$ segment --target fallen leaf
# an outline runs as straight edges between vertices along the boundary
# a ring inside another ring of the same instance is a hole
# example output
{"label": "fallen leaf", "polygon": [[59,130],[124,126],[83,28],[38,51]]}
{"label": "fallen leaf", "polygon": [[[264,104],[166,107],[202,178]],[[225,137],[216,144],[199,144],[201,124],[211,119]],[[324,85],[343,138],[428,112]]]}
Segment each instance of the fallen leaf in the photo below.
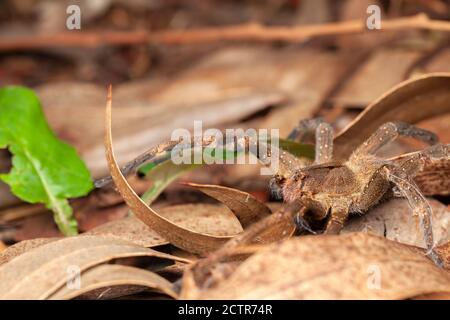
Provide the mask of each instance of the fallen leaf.
{"label": "fallen leaf", "polygon": [[410,123],[416,123],[423,120],[450,112],[450,77],[450,73],[432,73],[402,82],[381,96],[368,106],[334,139],[334,157],[338,159],[347,159],[353,150],[362,143],[380,126],[385,122],[394,121],[402,121]]}
{"label": "fallen leaf", "polygon": [[[236,217],[224,206],[209,204],[185,204],[181,205],[171,206],[160,209],[158,213],[177,225],[199,233],[217,236],[233,236],[242,232],[242,228]],[[136,217],[132,216],[123,219],[112,221],[95,228],[81,235],[89,235],[106,236],[124,240],[146,247],[153,247],[169,243],[169,242]]]}
{"label": "fallen leaf", "polygon": [[450,50],[447,46],[446,50],[445,48],[436,56],[434,56],[432,60],[427,63],[424,67],[424,71],[429,73],[434,72],[450,72]]}
{"label": "fallen leaf", "polygon": [[183,290],[180,298],[209,299],[406,299],[429,293],[450,293],[450,273],[437,267],[417,249],[372,235],[361,233],[353,233],[348,235],[330,236],[309,236],[294,238],[269,246],[250,257],[238,267],[230,277],[213,288],[196,292],[191,297],[190,292]]}
{"label": "fallen leaf", "polygon": [[422,121],[418,122],[418,126],[422,128],[433,132],[438,136],[441,143],[449,144],[450,142],[450,130],[448,130],[448,125],[450,122],[450,113],[447,113],[447,114],[436,117]]}
{"label": "fallen leaf", "polygon": [[199,190],[213,198],[221,202],[229,208],[236,216],[244,229],[249,225],[264,218],[265,217],[271,214],[271,210],[264,204],[259,201],[249,193],[235,189],[227,187],[215,185],[206,185],[202,184],[186,183],[186,185],[193,187]]}
{"label": "fallen leaf", "polygon": [[180,227],[151,209],[132,189],[125,178],[122,174],[116,162],[112,148],[111,117],[111,88],[110,86],[108,97],[106,110],[105,125],[106,130],[105,135],[106,156],[112,178],[118,190],[127,204],[136,216],[151,228],[164,237],[172,244],[180,248],[190,252],[202,254],[212,251],[222,246],[229,238],[225,236],[213,236],[200,233]]}
{"label": "fallen leaf", "polygon": [[51,300],[66,300],[75,298],[91,291],[103,288],[105,290],[111,287],[122,286],[138,286],[162,292],[173,298],[177,298],[177,294],[174,291],[171,283],[162,277],[150,271],[128,266],[118,265],[100,265],[85,271],[81,275],[80,281],[81,287],[77,289],[70,288],[64,286],[48,298]]}
{"label": "fallen leaf", "polygon": [[187,229],[207,235],[216,236],[220,236],[230,238],[242,232],[243,231],[242,227],[237,218],[226,206],[211,204],[203,204],[185,204],[166,207],[159,210],[159,214],[177,225]]}
{"label": "fallen leaf", "polygon": [[419,50],[408,50],[396,48],[392,49],[385,49],[375,50],[365,62],[360,66],[352,77],[345,83],[343,87],[332,100],[336,105],[350,107],[364,107],[381,95],[404,80],[403,76],[408,69],[423,53]]}
{"label": "fallen leaf", "polygon": [[[385,236],[387,239],[417,247],[426,248],[423,237],[423,233],[419,226],[419,219],[413,215],[407,200],[397,198],[381,204],[371,210],[366,214],[349,220],[342,231],[342,233],[359,232],[369,232],[381,236]],[[433,199],[428,199],[433,211],[433,216],[432,223],[434,239],[436,245],[443,244],[450,241],[450,212],[445,205]]]}
{"label": "fallen leaf", "polygon": [[43,245],[55,241],[61,238],[35,238],[37,239],[26,240],[22,241],[10,246],[0,253],[0,266],[10,261],[16,257],[26,252]]}
{"label": "fallen leaf", "polygon": [[87,236],[65,238],[45,244],[24,253],[0,266],[0,299],[46,299],[74,276],[69,270],[82,271],[99,264],[118,258],[146,256],[177,261],[189,262],[188,260],[135,245],[129,242],[105,237]]}
{"label": "fallen leaf", "polygon": [[80,236],[88,235],[105,236],[128,241],[144,247],[152,247],[169,243],[164,238],[159,235],[140,220],[133,216],[122,219],[112,221],[99,226],[84,233]]}

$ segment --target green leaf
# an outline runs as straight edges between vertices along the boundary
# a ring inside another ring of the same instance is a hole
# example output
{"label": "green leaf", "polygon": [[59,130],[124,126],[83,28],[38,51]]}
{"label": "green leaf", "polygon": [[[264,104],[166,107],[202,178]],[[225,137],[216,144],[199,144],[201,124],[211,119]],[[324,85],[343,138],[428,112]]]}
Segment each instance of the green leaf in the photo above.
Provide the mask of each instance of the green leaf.
{"label": "green leaf", "polygon": [[77,224],[72,215],[72,209],[66,199],[85,195],[94,187],[89,172],[83,161],[79,158],[74,148],[59,140],[48,126],[39,101],[33,91],[22,87],[5,87],[0,90],[0,148],[8,148],[13,155],[12,162],[12,170],[7,174],[1,174],[0,178],[10,186],[13,193],[22,200],[32,203],[43,203],[54,212],[55,221],[62,232],[67,235],[77,234]]}
{"label": "green leaf", "polygon": [[170,160],[168,160],[147,171],[146,178],[152,181],[152,186],[142,195],[142,199],[148,204],[151,204],[161,193],[167,186],[183,174],[187,172],[196,168],[200,167],[200,165],[190,164],[182,164],[176,165]]}
{"label": "green leaf", "polygon": [[280,149],[286,151],[299,158],[305,158],[314,159],[315,152],[314,147],[314,145],[306,144],[302,144],[286,139],[280,139],[279,141],[279,145]]}

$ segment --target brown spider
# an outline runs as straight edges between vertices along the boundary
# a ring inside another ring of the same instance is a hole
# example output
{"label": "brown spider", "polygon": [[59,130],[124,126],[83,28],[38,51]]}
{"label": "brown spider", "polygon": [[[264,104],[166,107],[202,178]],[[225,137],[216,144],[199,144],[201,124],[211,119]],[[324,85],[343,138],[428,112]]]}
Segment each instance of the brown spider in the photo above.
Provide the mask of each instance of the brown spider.
{"label": "brown spider", "polygon": [[[340,232],[346,220],[351,213],[363,214],[382,200],[391,196],[397,191],[408,200],[414,215],[419,216],[428,254],[437,265],[441,266],[442,262],[435,252],[431,221],[432,215],[431,207],[412,179],[427,159],[448,159],[450,155],[450,145],[437,144],[438,140],[434,133],[400,122],[390,122],[383,125],[362,144],[353,153],[346,161],[333,161],[333,131],[330,125],[317,118],[302,120],[289,136],[289,139],[303,142],[308,135],[315,132],[315,160],[311,165],[287,152],[279,150],[279,170],[270,182],[271,189],[288,204],[297,203],[309,210],[301,210],[307,213],[310,220],[326,221],[324,234],[336,234]],[[401,158],[401,161],[391,161],[376,156],[376,152],[383,146],[394,140],[400,135],[409,136],[422,140],[434,146]],[[149,150],[122,168],[124,176],[146,162],[159,163],[170,159],[170,152],[178,142],[164,142]],[[296,222],[299,229],[305,229],[313,232],[303,216],[297,215]],[[200,142],[202,146],[212,145],[211,137],[199,141],[190,141],[185,144],[186,148],[192,148],[194,144]],[[249,144],[260,143],[245,136],[237,145],[248,150]],[[96,181],[96,186],[101,187],[111,182],[111,178],[107,177]],[[265,166],[270,162],[270,156],[259,159]]]}
{"label": "brown spider", "polygon": [[[420,223],[425,239],[428,254],[437,265],[441,266],[442,262],[434,250],[434,244],[431,220],[433,210],[412,179],[419,170],[427,158],[449,158],[449,146],[437,144],[438,140],[434,133],[400,122],[390,122],[383,125],[362,144],[353,153],[346,161],[333,161],[332,155],[333,147],[333,131],[331,126],[319,119],[303,120],[289,137],[296,140],[300,139],[309,131],[315,131],[316,141],[315,162],[311,165],[303,167],[296,166],[289,154],[281,152],[280,161],[286,168],[284,174],[275,176],[275,183],[271,185],[279,190],[286,203],[299,202],[308,209],[309,218],[316,220],[323,220],[327,218],[324,234],[336,234],[340,232],[346,220],[350,213],[363,214],[383,199],[390,196],[397,191],[408,200],[414,214],[420,218]],[[419,139],[435,146],[429,148],[405,158],[399,163],[381,158],[376,156],[376,152],[383,146],[395,139],[400,135],[409,136]],[[300,227],[311,231],[303,216],[296,216],[296,223]]]}

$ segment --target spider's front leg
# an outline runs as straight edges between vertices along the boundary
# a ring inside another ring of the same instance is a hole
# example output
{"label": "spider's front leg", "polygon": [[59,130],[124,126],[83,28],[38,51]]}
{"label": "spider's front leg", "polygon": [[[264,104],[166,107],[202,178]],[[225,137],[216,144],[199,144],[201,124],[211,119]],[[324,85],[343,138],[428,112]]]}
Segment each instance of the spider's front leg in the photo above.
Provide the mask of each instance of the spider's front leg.
{"label": "spider's front leg", "polygon": [[413,215],[419,216],[421,228],[422,229],[428,256],[434,261],[436,265],[442,267],[443,263],[441,259],[434,249],[434,241],[432,227],[432,208],[413,181],[409,180],[406,175],[401,174],[401,169],[384,167],[384,173],[387,179],[396,185],[399,190],[407,199],[409,204],[413,211]]}
{"label": "spider's front leg", "polygon": [[351,157],[370,154],[374,154],[383,146],[393,141],[400,136],[409,136],[415,138],[431,145],[438,143],[438,137],[433,133],[427,130],[419,128],[403,122],[388,122],[380,127],[360,146],[356,150]]}
{"label": "spider's front leg", "polygon": [[324,122],[322,118],[314,118],[312,119],[305,119],[299,122],[299,123],[292,131],[289,135],[288,139],[300,142],[304,142],[305,138],[308,134],[315,133],[315,164],[320,164],[332,161],[333,143],[333,128],[328,123]]}

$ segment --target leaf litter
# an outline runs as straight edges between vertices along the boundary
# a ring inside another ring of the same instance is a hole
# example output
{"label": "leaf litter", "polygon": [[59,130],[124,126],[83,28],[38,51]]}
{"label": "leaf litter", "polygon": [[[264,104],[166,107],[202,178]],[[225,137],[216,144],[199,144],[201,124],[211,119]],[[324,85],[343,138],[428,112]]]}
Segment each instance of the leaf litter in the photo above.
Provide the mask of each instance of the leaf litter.
{"label": "leaf litter", "polygon": [[[406,227],[404,220],[408,212],[404,200],[393,200],[377,208],[369,215],[362,216],[360,224],[356,218],[346,229],[349,235],[335,236],[315,236],[287,239],[295,228],[291,219],[282,218],[279,208],[273,214],[269,207],[245,192],[220,186],[189,184],[221,202],[226,206],[214,204],[196,204],[172,206],[154,211],[134,193],[119,170],[112,154],[109,115],[107,119],[106,144],[112,176],[125,200],[135,215],[103,225],[75,238],[61,239],[38,239],[21,242],[0,253],[0,276],[19,270],[13,280],[2,284],[3,298],[73,298],[103,288],[125,289],[134,287],[138,292],[147,288],[161,291],[172,297],[178,297],[169,282],[152,272],[130,267],[101,264],[115,258],[147,255],[185,262],[189,261],[145,248],[171,244],[194,254],[210,255],[184,268],[181,298],[216,298],[220,299],[261,298],[379,298],[400,299],[449,291],[449,277],[445,270],[436,268],[417,247],[422,247],[419,240],[406,238],[413,233],[414,221]],[[53,274],[61,265],[61,259],[73,259],[79,264],[84,259],[82,278],[87,279],[86,286],[78,291],[69,293],[61,286],[62,278],[53,277],[51,282],[31,270],[30,260],[38,270],[51,270]],[[364,270],[374,262],[388,276],[385,290],[372,292],[363,287],[363,278],[367,280],[367,274],[363,272],[350,279],[358,270]],[[444,243],[439,249],[445,260],[448,256],[446,230],[443,226],[439,237]],[[411,245],[402,245],[367,234],[351,233],[362,229]],[[66,252],[67,258],[59,252],[53,260],[46,256],[50,245],[58,246],[62,252]],[[435,220],[436,225],[448,220],[446,207],[441,205],[440,211],[435,211],[439,219]],[[172,179],[166,177],[151,197],[146,200],[151,203]],[[346,277],[354,282],[343,292],[334,279],[342,279]],[[382,207],[398,202],[395,212],[400,215],[398,219]],[[327,259],[332,259],[334,266],[323,271],[316,266],[330,264]],[[29,281],[34,281],[38,284],[32,292],[28,292]],[[390,230],[402,230],[405,238],[397,233],[393,237]],[[403,271],[401,278],[392,273],[399,268]],[[421,281],[407,283],[404,279],[412,277]],[[72,249],[82,245],[83,249],[79,254]],[[382,235],[379,226],[384,214],[387,220],[382,223]],[[292,224],[293,230],[286,234],[287,224]],[[211,273],[203,274],[206,269],[216,270]],[[17,277],[27,274],[21,282]],[[205,238],[211,244],[200,243]],[[225,242],[236,235],[240,235],[227,243]],[[277,222],[281,220],[281,227],[277,228]],[[157,170],[154,177],[161,177]],[[436,200],[432,205],[440,207]],[[302,262],[294,262],[297,256]],[[282,243],[270,245],[283,239]],[[253,248],[252,243],[261,243]],[[198,278],[198,270],[203,276]],[[110,103],[107,110],[110,116]],[[173,175],[180,176],[175,170]]]}
{"label": "leaf litter", "polygon": [[[173,128],[186,126],[201,115],[208,126],[237,125],[278,128],[284,137],[299,119],[322,115],[342,130],[335,140],[335,154],[344,158],[382,122],[398,120],[421,124],[431,121],[427,128],[444,138],[447,133],[446,118],[449,112],[448,73],[427,74],[416,77],[422,71],[448,71],[448,64],[443,53],[423,66],[418,64],[428,51],[411,49],[399,41],[393,49],[385,44],[395,38],[379,34],[381,50],[371,46],[371,54],[349,66],[348,60],[355,52],[319,50],[314,46],[268,49],[233,46],[223,47],[177,73],[176,77],[131,82],[116,86],[114,140],[116,153],[112,152],[110,119],[106,118],[108,166],[121,196],[100,201],[92,195],[79,201],[94,201],[99,206],[88,205],[84,207],[86,218],[92,211],[111,210],[131,211],[125,218],[103,224],[76,237],[35,239],[20,242],[0,252],[0,277],[12,277],[12,269],[19,271],[12,280],[1,285],[0,295],[5,298],[14,297],[52,299],[109,299],[147,291],[160,293],[167,298],[226,299],[305,299],[386,299],[447,298],[450,291],[448,271],[436,267],[425,257],[416,219],[412,216],[405,200],[393,199],[377,206],[366,215],[352,218],[340,236],[298,236],[292,213],[279,204],[259,202],[253,195],[264,192],[258,199],[271,199],[266,191],[256,191],[233,188],[218,177],[190,185],[223,204],[210,204],[210,200],[190,190],[195,195],[193,203],[173,204],[167,192],[181,176],[212,175],[202,168],[177,166],[165,161],[143,173],[151,184],[147,191],[124,179],[115,160],[115,155],[120,164],[132,159],[150,145],[163,141]],[[37,89],[53,128],[62,139],[74,143],[94,176],[99,177],[107,173],[100,136],[104,131],[98,124],[103,117],[104,90],[99,86],[57,81]],[[449,161],[430,159],[414,179],[423,193],[445,202],[449,191]],[[448,206],[430,198],[434,213],[434,231],[446,269],[450,264],[448,229]],[[65,265],[66,261],[81,266],[82,288],[70,291],[63,283],[67,280],[57,265]],[[338,37],[324,43],[349,49],[367,46],[369,36]],[[174,263],[159,269],[132,260],[141,255]],[[312,146],[298,144],[300,156],[313,157]],[[396,150],[412,152],[420,147],[408,142]],[[223,165],[223,176],[232,176],[238,171]],[[351,114],[368,104],[365,110],[350,123]],[[27,217],[25,211],[15,218],[8,214],[8,222]],[[361,17],[350,12],[344,7],[344,16]],[[345,40],[356,40],[353,48]],[[402,77],[415,76],[399,84]],[[39,277],[37,272],[56,276]],[[433,39],[426,39],[428,47],[433,45]],[[401,161],[403,154],[390,159]],[[82,116],[87,121],[71,121]],[[218,119],[217,114],[225,110],[223,117]],[[387,92],[371,103],[381,92]],[[255,179],[254,172],[247,179]]]}

